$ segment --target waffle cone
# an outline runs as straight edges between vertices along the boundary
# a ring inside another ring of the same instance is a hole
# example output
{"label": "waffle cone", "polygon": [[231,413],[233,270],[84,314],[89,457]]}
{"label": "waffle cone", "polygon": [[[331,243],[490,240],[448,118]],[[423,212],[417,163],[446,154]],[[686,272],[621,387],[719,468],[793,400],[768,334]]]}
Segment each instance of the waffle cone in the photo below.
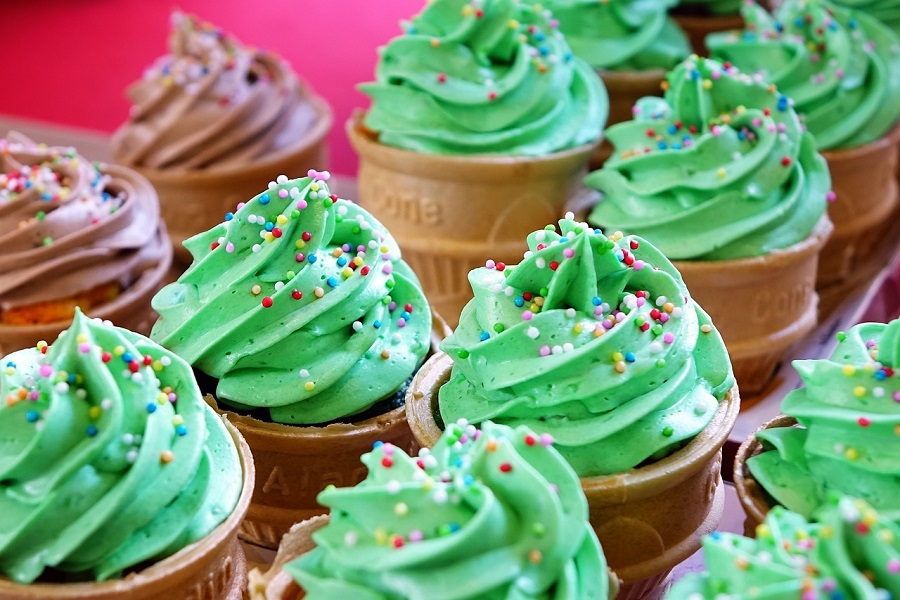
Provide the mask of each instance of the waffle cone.
{"label": "waffle cone", "polygon": [[228,518],[203,539],[187,546],[175,554],[138,572],[131,573],[123,578],[96,583],[38,583],[22,585],[0,577],[0,598],[7,600],[169,600],[176,598],[187,600],[240,600],[247,582],[247,568],[244,553],[237,539],[238,527],[247,510],[253,490],[254,469],[253,460],[248,445],[227,419],[224,424],[238,447],[243,469],[243,488],[235,508]]}
{"label": "waffle cone", "polygon": [[358,112],[347,123],[347,133],[360,158],[358,179],[360,203],[373,213],[399,243],[405,260],[417,274],[431,303],[454,325],[463,306],[472,297],[467,277],[469,271],[484,264],[486,259],[512,263],[518,262],[524,250],[523,241],[528,234],[557,220],[568,197],[577,191],[596,144],[590,144],[540,157],[520,157],[493,155],[453,156],[419,153],[379,144],[376,135],[362,126],[363,114]]}
{"label": "waffle cone", "polygon": [[824,215],[808,238],[788,248],[757,257],[719,261],[672,261],[684,280],[691,295],[711,317],[727,347],[736,379],[745,395],[762,391],[790,346],[814,329],[817,321],[817,298],[815,287],[818,256],[833,226]]}
{"label": "waffle cone", "polygon": [[[163,251],[163,255],[158,264],[144,272],[127,288],[111,301],[88,311],[89,316],[111,321],[116,325],[148,336],[152,325],[156,319],[156,314],[150,307],[150,300],[164,284],[172,261],[172,249],[167,246]],[[12,325],[0,324],[0,356],[16,350],[33,346],[39,341],[43,340],[52,343],[61,331],[68,328],[71,323],[71,318],[50,323],[35,325]]]}
{"label": "waffle cone", "polygon": [[[654,463],[616,475],[585,477],[581,479],[590,510],[590,521],[600,541],[610,567],[624,583],[617,598],[628,600],[660,597],[664,591],[664,583],[671,569],[700,548],[700,538],[715,529],[720,523],[724,507],[724,493],[720,474],[722,448],[737,418],[740,402],[736,385],[721,403],[711,423],[685,447]],[[449,380],[453,360],[447,355],[440,352],[427,361],[414,379],[407,396],[408,418],[417,443],[423,447],[432,447],[440,435],[438,396],[440,387]]]}
{"label": "waffle cone", "polygon": [[748,459],[763,452],[763,445],[756,437],[757,432],[767,429],[796,426],[797,422],[795,418],[784,415],[780,415],[763,424],[741,444],[735,456],[733,475],[735,488],[740,501],[745,513],[744,530],[744,536],[755,537],[756,528],[763,522],[772,505],[765,491],[753,477],[746,463]]}
{"label": "waffle cone", "polygon": [[[236,206],[266,189],[268,183],[281,174],[293,177],[304,175],[311,168],[323,169],[326,164],[326,136],[332,125],[332,112],[323,100],[314,97],[310,99],[318,115],[312,130],[292,147],[280,150],[261,160],[237,166],[194,170],[167,170],[128,165],[148,179],[158,191],[162,216],[168,227],[177,261],[188,266],[192,258],[182,244],[184,240],[198,233],[206,231],[222,222],[226,213],[235,210]],[[122,159],[115,156],[116,162]]]}
{"label": "waffle cone", "polygon": [[674,14],[673,17],[688,36],[693,52],[708,58],[709,52],[705,42],[707,36],[712,33],[744,29],[744,19],[739,15],[730,15],[714,16]]}
{"label": "waffle cone", "polygon": [[[873,257],[877,248],[887,234],[898,209],[898,187],[897,178],[898,152],[897,137],[900,133],[900,126],[883,138],[857,148],[821,152],[828,164],[836,199],[828,205],[828,213],[834,225],[834,232],[822,252],[816,286],[823,288],[851,279],[858,270],[864,270]],[[897,241],[895,231],[892,246],[896,249]]]}

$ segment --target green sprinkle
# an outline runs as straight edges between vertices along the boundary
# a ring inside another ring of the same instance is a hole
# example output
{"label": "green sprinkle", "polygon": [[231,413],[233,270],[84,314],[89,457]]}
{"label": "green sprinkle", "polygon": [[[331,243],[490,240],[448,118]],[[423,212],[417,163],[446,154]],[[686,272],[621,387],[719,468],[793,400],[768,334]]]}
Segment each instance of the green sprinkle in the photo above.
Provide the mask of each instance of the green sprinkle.
{"label": "green sprinkle", "polygon": [[292,210],[292,212],[290,214],[291,219],[295,219],[299,218],[300,214],[300,211],[296,209],[294,210]]}
{"label": "green sprinkle", "polygon": [[35,217],[38,221],[42,221],[46,218],[46,214],[44,211],[40,211],[36,213]]}
{"label": "green sprinkle", "polygon": [[658,324],[654,326],[651,329],[652,334],[657,337],[663,334],[663,329],[661,325]]}
{"label": "green sprinkle", "polygon": [[457,353],[458,358],[463,359],[467,359],[470,355],[470,354],[467,350],[463,349]]}
{"label": "green sprinkle", "polygon": [[842,342],[846,340],[846,333],[842,331],[838,332],[837,331],[836,337],[839,342]]}
{"label": "green sprinkle", "polygon": [[660,368],[664,367],[666,364],[666,360],[661,358],[656,361],[656,366]]}
{"label": "green sprinkle", "polygon": [[501,333],[505,330],[505,326],[501,323],[498,323],[493,326],[493,330],[497,333]]}
{"label": "green sprinkle", "polygon": [[666,426],[663,430],[662,432],[663,436],[667,437],[671,437],[674,433],[674,429],[670,426]]}
{"label": "green sprinkle", "polygon": [[544,287],[540,289],[540,296],[546,297],[549,293],[549,289],[546,287]]}
{"label": "green sprinkle", "polygon": [[639,317],[635,319],[635,324],[638,328],[644,325],[646,321],[643,317]]}
{"label": "green sprinkle", "polygon": [[330,208],[333,204],[334,202],[330,198],[326,198],[323,202],[323,206],[326,208]]}
{"label": "green sprinkle", "polygon": [[52,244],[53,242],[53,238],[49,236],[47,236],[43,238],[42,243],[43,246],[48,246]]}

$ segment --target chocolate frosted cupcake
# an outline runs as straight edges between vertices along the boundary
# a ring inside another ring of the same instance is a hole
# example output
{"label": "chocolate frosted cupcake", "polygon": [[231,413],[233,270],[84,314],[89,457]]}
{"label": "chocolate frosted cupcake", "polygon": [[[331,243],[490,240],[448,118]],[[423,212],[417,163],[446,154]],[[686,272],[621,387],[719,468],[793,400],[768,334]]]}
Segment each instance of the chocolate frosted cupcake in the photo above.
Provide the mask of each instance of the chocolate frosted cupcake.
{"label": "chocolate frosted cupcake", "polygon": [[114,320],[138,332],[148,333],[153,319],[149,304],[150,298],[160,287],[173,258],[169,240],[160,218],[157,195],[147,180],[129,168],[89,162],[72,148],[52,147],[35,143],[20,134],[12,133],[0,141],[0,349],[7,352],[33,345],[42,340],[51,341],[71,322],[77,306],[92,316]]}
{"label": "chocolate frosted cupcake", "polygon": [[159,191],[164,217],[170,227],[177,256],[187,262],[189,258],[180,245],[185,238],[214,226],[225,212],[266,185],[273,173],[304,171],[309,164],[324,164],[324,138],[331,125],[331,110],[300,81],[286,62],[274,54],[246,47],[216,27],[176,11],[172,18],[169,54],[160,57],[127,92],[133,105],[129,119],[113,136],[113,152],[117,162],[134,167],[150,179]]}
{"label": "chocolate frosted cupcake", "polygon": [[239,598],[245,575],[244,558],[236,539],[237,529],[249,502],[253,469],[248,449],[238,435],[202,399],[188,364],[144,337],[77,312],[71,326],[54,343],[17,351],[5,357],[0,375],[0,439],[0,571],[0,595],[4,598],[159,598],[176,595],[207,600]]}
{"label": "chocolate frosted cupcake", "polygon": [[165,287],[152,301],[160,316],[151,337],[178,354],[212,380],[211,390],[254,449],[259,475],[257,491],[245,528],[247,537],[274,547],[291,524],[323,511],[314,498],[327,484],[350,485],[362,479],[357,457],[379,439],[409,448],[412,442],[402,403],[405,384],[424,359],[431,342],[432,315],[416,279],[389,233],[361,207],[331,194],[327,184],[328,174],[311,171],[309,177],[293,180],[282,177],[226,217],[226,221],[184,243],[195,260],[178,281]]}

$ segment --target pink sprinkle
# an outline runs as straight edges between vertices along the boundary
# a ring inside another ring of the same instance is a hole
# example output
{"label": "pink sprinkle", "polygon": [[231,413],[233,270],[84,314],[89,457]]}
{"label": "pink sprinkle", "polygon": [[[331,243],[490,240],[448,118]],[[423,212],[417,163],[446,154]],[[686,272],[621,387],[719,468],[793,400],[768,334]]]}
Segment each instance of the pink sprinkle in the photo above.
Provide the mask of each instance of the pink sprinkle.
{"label": "pink sprinkle", "polygon": [[829,191],[826,195],[826,200],[829,202],[834,202],[837,198],[836,193],[833,191]]}
{"label": "pink sprinkle", "polygon": [[37,401],[38,400],[40,396],[40,392],[37,390],[32,390],[29,394],[29,399],[33,401]]}
{"label": "pink sprinkle", "polygon": [[713,125],[710,130],[711,134],[716,137],[718,137],[721,133],[721,128],[717,125]]}
{"label": "pink sprinkle", "polygon": [[594,315],[598,317],[601,316],[602,316],[603,312],[602,307],[600,306],[596,306],[594,309]]}
{"label": "pink sprinkle", "polygon": [[568,248],[564,249],[563,254],[566,258],[573,258],[575,253],[573,249],[571,248]]}
{"label": "pink sprinkle", "polygon": [[643,297],[640,297],[636,298],[636,306],[638,307],[642,307],[646,303],[646,299]]}
{"label": "pink sprinkle", "polygon": [[85,354],[89,353],[91,347],[90,344],[86,343],[80,343],[78,347],[79,352],[83,354]]}
{"label": "pink sprinkle", "polygon": [[900,403],[900,391],[896,391],[898,392],[894,392],[892,396],[894,401]]}
{"label": "pink sprinkle", "polygon": [[752,122],[755,127],[760,127],[762,123],[762,121],[760,118],[756,117],[757,118],[754,118]]}
{"label": "pink sprinkle", "polygon": [[539,350],[539,352],[540,356],[545,357],[549,355],[550,355],[551,351],[550,347],[547,345],[543,345]]}
{"label": "pink sprinkle", "polygon": [[342,246],[342,250],[345,252],[350,252],[351,248],[349,244],[347,243],[346,243]]}
{"label": "pink sprinkle", "polygon": [[295,254],[295,260],[298,262],[303,262],[305,258],[305,255],[302,253],[299,253]]}
{"label": "pink sprinkle", "polygon": [[664,343],[669,344],[673,343],[675,340],[675,335],[670,332],[668,332],[664,334],[663,339]]}
{"label": "pink sprinkle", "polygon": [[896,574],[900,573],[900,559],[895,558],[891,558],[887,564],[887,568],[888,572],[892,574]]}
{"label": "pink sprinkle", "polygon": [[388,275],[392,273],[392,266],[390,263],[386,263],[383,267],[382,270],[384,274],[388,274]]}
{"label": "pink sprinkle", "polygon": [[717,80],[719,80],[721,77],[721,72],[717,70],[713,71],[712,71],[711,75],[712,79]]}
{"label": "pink sprinkle", "polygon": [[235,248],[233,243],[229,242],[228,242],[225,247],[226,252],[229,253],[233,253]]}
{"label": "pink sprinkle", "polygon": [[633,115],[635,115],[639,114],[640,110],[637,105],[635,105],[632,107],[632,111]]}
{"label": "pink sprinkle", "polygon": [[541,445],[545,446],[549,446],[553,444],[553,439],[552,435],[547,433],[540,434],[540,441]]}
{"label": "pink sprinkle", "polygon": [[40,366],[39,372],[41,376],[45,378],[49,378],[53,373],[53,369],[51,365],[45,363]]}
{"label": "pink sprinkle", "polygon": [[393,444],[389,443],[384,443],[382,446],[382,451],[384,455],[389,456],[393,454],[394,452],[394,448]]}
{"label": "pink sprinkle", "polygon": [[529,310],[525,310],[522,314],[522,318],[526,321],[530,321],[533,317],[533,313]]}
{"label": "pink sprinkle", "polygon": [[282,188],[283,189],[280,189],[278,193],[279,197],[283,199],[288,197],[288,192],[286,189]]}
{"label": "pink sprinkle", "polygon": [[244,207],[246,203],[244,202],[239,202],[237,205],[236,209],[239,210]]}
{"label": "pink sprinkle", "polygon": [[667,323],[670,318],[669,314],[667,313],[662,313],[660,316],[659,321],[662,323]]}
{"label": "pink sprinkle", "polygon": [[613,321],[611,319],[607,318],[602,322],[602,326],[607,330],[611,329],[614,325]]}
{"label": "pink sprinkle", "polygon": [[488,259],[485,264],[485,267],[489,269],[494,269],[496,265],[495,261],[490,259]]}
{"label": "pink sprinkle", "polygon": [[409,541],[413,543],[423,541],[424,537],[423,533],[419,530],[411,530],[408,535]]}
{"label": "pink sprinkle", "polygon": [[406,326],[406,321],[404,318],[400,317],[397,322],[398,327],[402,328]]}
{"label": "pink sprinkle", "polygon": [[296,206],[298,209],[303,210],[307,208],[308,204],[306,200],[302,199],[297,202]]}

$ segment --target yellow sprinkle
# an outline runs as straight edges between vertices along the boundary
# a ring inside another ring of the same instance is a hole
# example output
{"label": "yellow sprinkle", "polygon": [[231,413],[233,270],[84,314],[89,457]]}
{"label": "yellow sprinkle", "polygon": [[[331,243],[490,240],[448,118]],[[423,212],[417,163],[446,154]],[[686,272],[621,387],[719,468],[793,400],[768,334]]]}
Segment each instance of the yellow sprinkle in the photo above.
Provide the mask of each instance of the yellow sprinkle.
{"label": "yellow sprinkle", "polygon": [[533,302],[530,306],[530,308],[531,312],[536,313],[540,312],[540,306]]}
{"label": "yellow sprinkle", "polygon": [[486,444],[486,450],[489,452],[494,452],[497,448],[498,446],[497,441],[492,439],[493,440],[489,440]]}
{"label": "yellow sprinkle", "polygon": [[79,343],[83,343],[87,342],[87,337],[84,333],[80,334],[76,337],[76,341]]}
{"label": "yellow sprinkle", "polygon": [[268,242],[270,242],[274,241],[275,237],[271,232],[266,232],[264,235],[264,240]]}
{"label": "yellow sprinkle", "polygon": [[886,544],[893,544],[895,537],[893,533],[890,529],[885,528],[878,531],[878,536],[881,541]]}
{"label": "yellow sprinkle", "polygon": [[771,532],[768,526],[764,523],[757,526],[756,531],[756,537],[761,538],[769,537]]}
{"label": "yellow sprinkle", "polygon": [[116,356],[121,356],[124,354],[125,350],[124,346],[118,345],[113,350],[113,354]]}
{"label": "yellow sprinkle", "polygon": [[853,376],[856,370],[854,366],[849,364],[845,364],[842,370],[842,371],[845,376]]}
{"label": "yellow sprinkle", "polygon": [[384,545],[388,542],[388,537],[386,531],[382,528],[376,528],[374,532],[375,541],[379,545]]}
{"label": "yellow sprinkle", "polygon": [[536,564],[542,562],[542,553],[537,549],[532,549],[529,553],[529,561]]}
{"label": "yellow sprinkle", "polygon": [[474,8],[470,5],[468,4],[463,7],[462,12],[462,16],[464,17],[468,17],[474,14]]}
{"label": "yellow sprinkle", "polygon": [[311,381],[307,381],[304,385],[304,389],[307,391],[313,391],[315,388],[315,383]]}
{"label": "yellow sprinkle", "polygon": [[261,292],[261,286],[257,284],[256,284],[251,287],[251,293],[255,296],[260,294]]}
{"label": "yellow sprinkle", "polygon": [[16,370],[12,367],[7,367],[5,371],[5,372],[7,376],[11,376],[14,375],[15,371]]}
{"label": "yellow sprinkle", "polygon": [[332,253],[332,256],[336,258],[340,257],[343,253],[343,250],[340,248],[335,248]]}
{"label": "yellow sprinkle", "polygon": [[620,231],[615,231],[610,238],[610,239],[616,242],[622,239],[624,234]]}
{"label": "yellow sprinkle", "polygon": [[614,369],[617,373],[624,373],[626,369],[626,365],[624,361],[620,361],[615,364]]}
{"label": "yellow sprinkle", "polygon": [[152,366],[153,370],[157,372],[161,372],[164,368],[160,360],[154,360],[152,364]]}
{"label": "yellow sprinkle", "polygon": [[895,435],[896,435],[900,436],[900,424],[896,425],[895,424],[894,431]]}
{"label": "yellow sprinkle", "polygon": [[97,406],[92,406],[89,410],[89,416],[92,420],[96,420],[100,418],[102,411],[101,407]]}
{"label": "yellow sprinkle", "polygon": [[612,358],[613,362],[619,362],[624,360],[624,355],[620,352],[615,352],[612,354]]}
{"label": "yellow sprinkle", "polygon": [[726,175],[726,170],[723,168],[719,168],[717,172],[717,175],[720,179],[725,177]]}
{"label": "yellow sprinkle", "polygon": [[396,515],[401,517],[407,515],[409,511],[408,506],[402,502],[395,505],[394,512]]}
{"label": "yellow sprinkle", "polygon": [[295,243],[296,248],[301,249],[305,248],[306,244],[306,242],[301,239],[298,239]]}
{"label": "yellow sprinkle", "polygon": [[712,81],[708,79],[704,79],[702,85],[703,89],[706,90],[710,90],[712,87]]}
{"label": "yellow sprinkle", "polygon": [[38,350],[42,350],[47,347],[48,347],[48,343],[46,341],[42,340],[38,342],[36,346]]}
{"label": "yellow sprinkle", "polygon": [[594,329],[594,330],[593,334],[595,338],[599,338],[601,336],[605,333],[604,328],[599,326]]}
{"label": "yellow sprinkle", "polygon": [[386,253],[389,252],[389,247],[385,245],[382,245],[380,248],[380,252],[382,253]]}
{"label": "yellow sprinkle", "polygon": [[674,310],[674,304],[670,302],[666,302],[663,306],[664,311],[667,313],[672,313]]}
{"label": "yellow sprinkle", "polygon": [[344,279],[351,277],[353,273],[353,269],[349,267],[344,267],[341,273]]}
{"label": "yellow sprinkle", "polygon": [[288,222],[288,218],[285,215],[281,214],[283,215],[278,215],[276,219],[277,224],[282,225],[286,224]]}
{"label": "yellow sprinkle", "polygon": [[159,405],[163,405],[167,403],[168,401],[168,397],[166,393],[161,392],[161,393],[157,395],[157,402]]}
{"label": "yellow sprinkle", "polygon": [[541,308],[544,304],[545,299],[544,298],[539,296],[534,299],[534,303]]}
{"label": "yellow sprinkle", "polygon": [[178,415],[176,414],[172,419],[172,424],[175,426],[181,425],[184,423],[184,419],[182,415]]}
{"label": "yellow sprinkle", "polygon": [[390,354],[389,350],[385,348],[385,349],[382,350],[380,356],[381,354],[382,359],[386,359],[390,358]]}
{"label": "yellow sprinkle", "polygon": [[358,267],[363,265],[364,263],[363,259],[362,258],[357,256],[352,261],[354,265]]}
{"label": "yellow sprinkle", "polygon": [[823,525],[819,530],[819,535],[824,538],[827,539],[832,537],[834,533],[833,528],[827,525]]}
{"label": "yellow sprinkle", "polygon": [[174,456],[173,452],[169,450],[164,450],[160,455],[160,459],[163,464],[167,464],[173,461],[175,457]]}
{"label": "yellow sprinkle", "polygon": [[871,510],[863,511],[862,518],[862,522],[871,527],[878,523],[878,519],[877,515]]}
{"label": "yellow sprinkle", "polygon": [[844,454],[846,458],[851,461],[855,461],[859,458],[859,454],[857,450],[853,448],[847,448]]}
{"label": "yellow sprinkle", "polygon": [[314,294],[317,298],[321,298],[325,295],[324,289],[320,287],[316,287],[314,290]]}
{"label": "yellow sprinkle", "polygon": [[310,184],[310,190],[313,191],[317,191],[319,190],[319,186],[318,183],[314,182]]}
{"label": "yellow sprinkle", "polygon": [[516,29],[519,27],[519,23],[517,20],[513,19],[508,22],[508,27],[511,29]]}
{"label": "yellow sprinkle", "polygon": [[866,388],[863,386],[855,386],[853,389],[853,395],[858,398],[865,396],[866,392]]}
{"label": "yellow sprinkle", "polygon": [[422,481],[422,489],[426,491],[428,491],[432,489],[434,484],[434,480],[430,477],[428,477]]}
{"label": "yellow sprinkle", "polygon": [[576,335],[581,334],[584,328],[584,327],[582,323],[576,323],[573,327],[572,332]]}

